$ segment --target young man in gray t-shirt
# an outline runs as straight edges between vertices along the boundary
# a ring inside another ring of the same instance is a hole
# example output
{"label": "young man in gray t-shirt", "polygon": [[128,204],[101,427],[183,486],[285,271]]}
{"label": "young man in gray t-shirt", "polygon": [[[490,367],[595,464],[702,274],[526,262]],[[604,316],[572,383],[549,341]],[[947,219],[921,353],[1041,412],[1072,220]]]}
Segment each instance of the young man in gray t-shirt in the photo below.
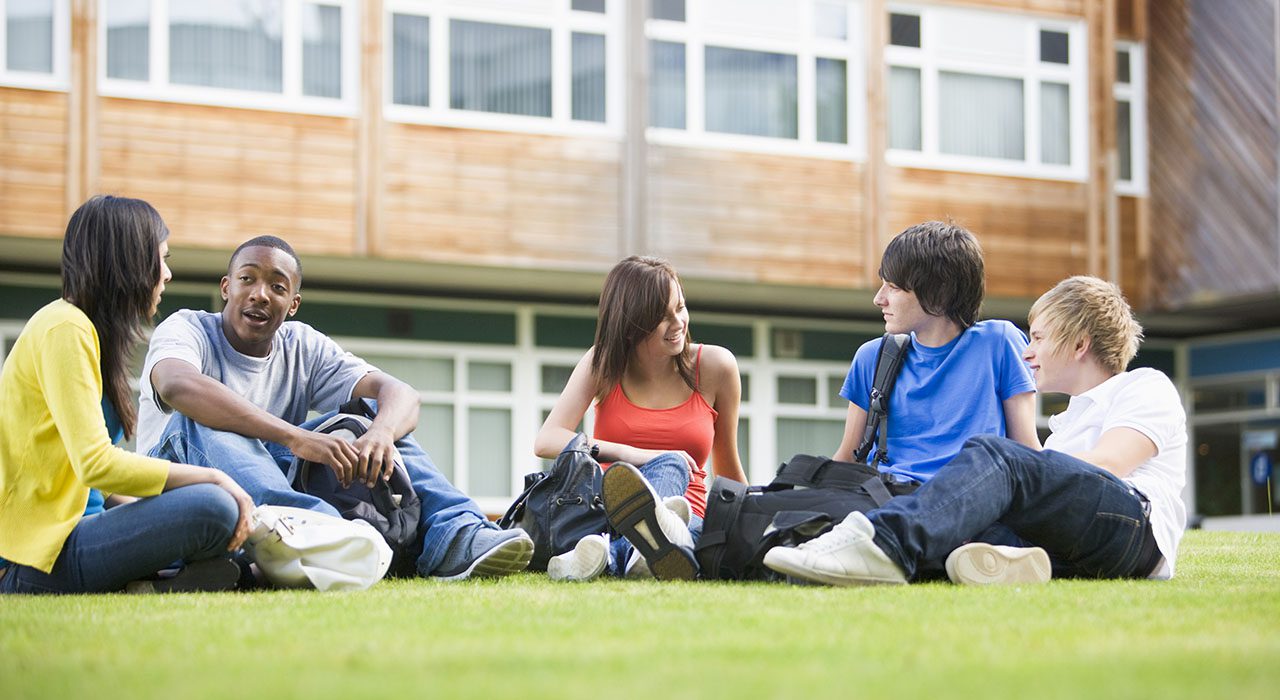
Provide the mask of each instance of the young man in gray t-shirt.
{"label": "young man in gray t-shirt", "polygon": [[[422,504],[423,551],[416,564],[419,574],[453,581],[476,575],[503,575],[524,569],[532,555],[533,541],[521,530],[500,530],[493,526],[474,503],[438,472],[411,434],[418,422],[419,402],[417,391],[342,349],[328,337],[304,323],[287,320],[300,306],[301,263],[289,244],[274,236],[260,236],[244,243],[232,254],[227,275],[221,281],[223,312],[179,311],[155,328],[142,373],[138,450],[154,456],[215,467],[230,474],[259,504],[287,505],[338,514],[327,502],[292,490],[283,472],[295,456],[331,466],[344,484],[358,479],[370,485],[392,473],[394,452],[398,451]],[[377,399],[378,412],[369,430],[353,442],[307,429],[322,419],[307,421],[309,411],[331,414],[350,398]]]}

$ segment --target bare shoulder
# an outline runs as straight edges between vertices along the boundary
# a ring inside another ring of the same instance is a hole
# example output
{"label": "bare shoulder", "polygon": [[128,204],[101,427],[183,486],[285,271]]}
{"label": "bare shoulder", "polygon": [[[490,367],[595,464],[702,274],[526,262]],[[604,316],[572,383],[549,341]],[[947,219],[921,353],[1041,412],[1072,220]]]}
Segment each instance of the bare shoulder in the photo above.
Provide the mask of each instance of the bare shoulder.
{"label": "bare shoulder", "polygon": [[728,379],[739,375],[738,365],[734,354],[728,349],[719,345],[703,344],[701,351],[701,374],[709,389],[713,389]]}

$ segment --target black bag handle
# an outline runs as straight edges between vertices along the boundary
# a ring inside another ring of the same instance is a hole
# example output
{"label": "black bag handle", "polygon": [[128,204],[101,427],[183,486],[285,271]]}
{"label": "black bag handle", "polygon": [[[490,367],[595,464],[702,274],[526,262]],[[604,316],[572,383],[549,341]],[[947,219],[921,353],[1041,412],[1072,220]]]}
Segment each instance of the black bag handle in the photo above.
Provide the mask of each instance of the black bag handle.
{"label": "black bag handle", "polygon": [[873,383],[870,394],[869,410],[862,440],[854,455],[854,462],[865,462],[873,444],[877,445],[877,464],[888,464],[887,441],[887,421],[889,400],[907,353],[910,347],[910,336],[906,334],[897,334],[885,333],[877,357]]}

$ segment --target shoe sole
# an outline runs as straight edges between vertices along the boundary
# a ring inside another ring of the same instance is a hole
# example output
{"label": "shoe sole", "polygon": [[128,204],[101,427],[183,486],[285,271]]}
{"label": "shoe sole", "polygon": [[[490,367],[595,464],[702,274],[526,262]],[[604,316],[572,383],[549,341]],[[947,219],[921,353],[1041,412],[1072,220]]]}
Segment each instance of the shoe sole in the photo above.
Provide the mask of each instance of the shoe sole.
{"label": "shoe sole", "polygon": [[533,540],[526,535],[505,541],[495,546],[475,559],[468,568],[458,573],[446,576],[432,576],[433,579],[444,581],[455,581],[475,577],[501,577],[524,570],[532,558],[534,547]]}
{"label": "shoe sole", "polygon": [[603,474],[602,494],[608,519],[616,531],[627,539],[644,558],[654,578],[661,580],[693,580],[697,578],[698,568],[692,552],[670,542],[662,532],[657,519],[656,508],[661,507],[641,473],[629,464],[616,463]]}
{"label": "shoe sole", "polygon": [[959,547],[948,556],[945,566],[949,579],[955,583],[966,585],[1033,584],[1049,582],[1052,570],[1048,555],[1041,547],[1021,548],[1000,547],[976,541]]}
{"label": "shoe sole", "polygon": [[764,565],[772,570],[802,582],[822,584],[841,587],[884,585],[904,585],[904,581],[893,579],[864,578],[838,575],[811,569],[788,559],[784,553],[773,557],[773,552],[782,548],[775,548],[767,552],[763,560]]}
{"label": "shoe sole", "polygon": [[170,578],[151,581],[136,581],[126,585],[126,592],[134,594],[144,594],[153,593],[160,594],[198,592],[215,592],[235,589],[241,574],[240,567],[231,559],[216,557],[194,562],[181,569],[178,574]]}
{"label": "shoe sole", "polygon": [[[568,553],[554,557],[549,560],[547,570],[549,578],[556,581],[587,581],[595,579],[603,573],[608,561],[608,551],[609,545],[606,541],[601,552],[593,553],[589,550],[599,547],[599,540],[592,540],[584,537],[575,546],[570,558]],[[591,561],[591,567],[585,567],[581,564]]]}

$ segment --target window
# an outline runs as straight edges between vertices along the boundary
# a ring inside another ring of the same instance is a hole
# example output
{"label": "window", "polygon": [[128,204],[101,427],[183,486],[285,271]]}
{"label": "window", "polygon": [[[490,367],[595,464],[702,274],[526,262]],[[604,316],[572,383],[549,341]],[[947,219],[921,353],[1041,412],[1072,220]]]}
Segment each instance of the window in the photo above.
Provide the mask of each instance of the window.
{"label": "window", "polygon": [[0,84],[22,87],[57,89],[65,89],[69,51],[69,0],[6,0],[0,3],[0,30],[3,41],[3,49],[0,53]]}
{"label": "window", "polygon": [[1116,55],[1116,79],[1113,93],[1116,104],[1116,143],[1117,151],[1116,190],[1122,194],[1141,195],[1146,192],[1147,176],[1146,170],[1145,107],[1145,65],[1142,46],[1135,44],[1118,44]]}
{"label": "window", "polygon": [[705,0],[689,13],[670,11],[685,4],[654,2],[647,28],[650,59],[650,139],[658,143],[726,148],[852,159],[861,154],[863,101],[861,32],[857,30],[860,4],[846,0],[804,0],[784,3],[773,0]]}
{"label": "window", "polygon": [[357,45],[356,26],[357,4],[352,0],[248,0],[232,3],[210,2],[203,0],[102,0],[103,33],[102,90],[105,95],[322,113],[349,114],[354,111]]}
{"label": "window", "polygon": [[387,117],[398,121],[520,131],[580,133],[620,128],[621,109],[612,104],[620,99],[621,44],[617,39],[623,9],[621,3],[577,0],[555,4],[502,0],[480,3],[455,1],[387,0]]}
{"label": "window", "polygon": [[1085,178],[1085,108],[1084,24],[1077,22],[1044,21],[1024,16],[945,7],[900,8],[889,14],[889,45],[886,49],[889,158],[893,164],[1064,179]]}

